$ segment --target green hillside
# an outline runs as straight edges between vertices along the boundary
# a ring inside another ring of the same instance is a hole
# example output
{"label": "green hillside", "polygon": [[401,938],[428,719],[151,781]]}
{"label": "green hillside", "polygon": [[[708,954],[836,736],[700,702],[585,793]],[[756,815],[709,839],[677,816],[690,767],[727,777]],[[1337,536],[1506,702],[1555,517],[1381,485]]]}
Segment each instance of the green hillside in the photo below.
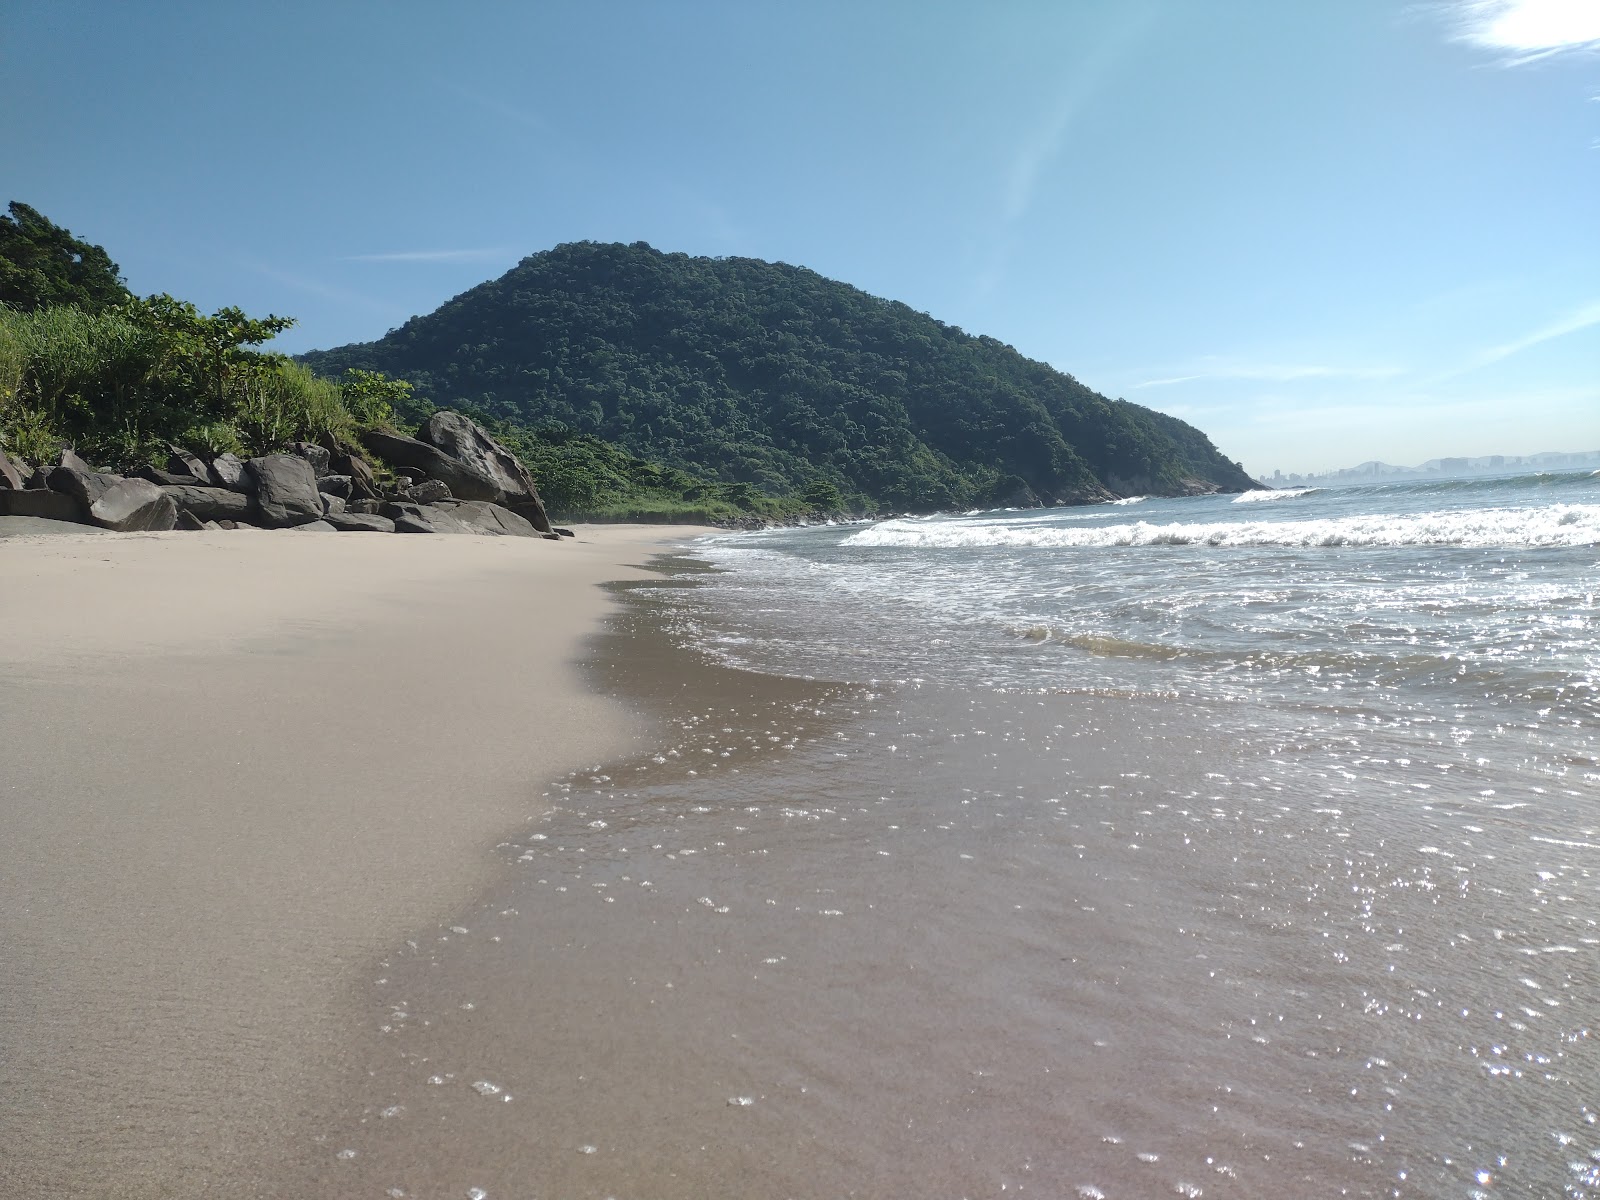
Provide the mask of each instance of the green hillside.
{"label": "green hillside", "polygon": [[1105,396],[989,337],[975,337],[927,316],[804,269],[744,258],[718,259],[661,253],[648,246],[584,242],[545,251],[376,341],[306,354],[303,360],[325,376],[360,367],[409,380],[425,402],[462,405],[522,427],[601,438],[668,467],[778,495],[837,490],[856,507],[935,508],[1090,501],[1114,495],[1246,490],[1254,485],[1239,466],[1220,455],[1201,431],[1173,418]]}

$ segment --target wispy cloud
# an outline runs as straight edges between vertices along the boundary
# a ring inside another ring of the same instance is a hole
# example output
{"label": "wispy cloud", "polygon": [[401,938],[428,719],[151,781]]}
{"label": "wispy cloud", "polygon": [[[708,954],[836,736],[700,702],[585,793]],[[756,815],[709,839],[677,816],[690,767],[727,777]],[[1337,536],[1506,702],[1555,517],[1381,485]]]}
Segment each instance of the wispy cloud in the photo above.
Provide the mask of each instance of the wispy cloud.
{"label": "wispy cloud", "polygon": [[254,259],[241,259],[239,265],[283,286],[328,300],[338,304],[363,308],[373,312],[393,313],[393,306],[366,295],[323,282],[317,279],[281,269]]}
{"label": "wispy cloud", "polygon": [[1600,5],[1591,0],[1447,0],[1445,9],[1461,41],[1495,53],[1509,65],[1516,65],[1567,52],[1600,49]]}
{"label": "wispy cloud", "polygon": [[1213,364],[1202,363],[1181,373],[1144,380],[1132,386],[1136,389],[1163,387],[1199,381],[1248,381],[1282,383],[1319,379],[1375,380],[1394,378],[1404,373],[1403,368],[1392,366],[1349,366],[1306,364],[1253,364],[1217,362]]}
{"label": "wispy cloud", "polygon": [[362,254],[345,256],[344,261],[363,262],[463,263],[489,262],[502,259],[514,252],[505,246],[492,248],[415,250]]}
{"label": "wispy cloud", "polygon": [[545,129],[548,125],[547,121],[537,113],[516,106],[489,94],[450,83],[446,89],[462,99],[510,121],[530,128]]}
{"label": "wispy cloud", "polygon": [[1523,337],[1485,350],[1476,358],[1474,366],[1482,366],[1499,361],[1532,347],[1600,324],[1600,300],[1585,305],[1557,320]]}

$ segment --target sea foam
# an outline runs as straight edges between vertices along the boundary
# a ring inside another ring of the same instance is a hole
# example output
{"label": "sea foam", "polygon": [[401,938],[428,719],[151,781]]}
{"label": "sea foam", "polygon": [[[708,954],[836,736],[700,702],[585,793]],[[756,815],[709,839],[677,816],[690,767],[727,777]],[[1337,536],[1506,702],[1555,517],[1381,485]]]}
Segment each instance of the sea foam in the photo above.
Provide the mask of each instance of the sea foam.
{"label": "sea foam", "polygon": [[1546,548],[1600,545],[1600,505],[1556,505],[1533,509],[1493,509],[1412,514],[1379,514],[1304,520],[1153,524],[1148,522],[1066,528],[1038,524],[1020,528],[998,523],[911,523],[893,519],[846,537],[842,544],[855,547],[952,548],[974,547],[1051,548],[1140,546],[1285,547],[1375,547],[1454,546],[1473,548],[1521,547]]}

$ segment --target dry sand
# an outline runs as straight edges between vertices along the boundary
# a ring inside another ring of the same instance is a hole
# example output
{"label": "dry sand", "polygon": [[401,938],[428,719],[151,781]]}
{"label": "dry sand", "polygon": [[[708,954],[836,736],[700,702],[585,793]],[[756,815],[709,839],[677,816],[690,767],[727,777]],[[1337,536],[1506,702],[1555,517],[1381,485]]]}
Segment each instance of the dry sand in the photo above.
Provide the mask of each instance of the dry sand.
{"label": "dry sand", "polygon": [[614,701],[587,692],[573,663],[608,607],[598,583],[641,574],[630,566],[702,529],[603,525],[580,529],[578,541],[246,533],[6,538],[0,553],[0,1196],[122,1197],[252,1195],[338,1070],[348,1033],[338,999],[373,956],[413,929],[452,914],[482,887],[495,865],[485,848],[542,810],[541,785],[563,772],[627,750],[646,731]]}

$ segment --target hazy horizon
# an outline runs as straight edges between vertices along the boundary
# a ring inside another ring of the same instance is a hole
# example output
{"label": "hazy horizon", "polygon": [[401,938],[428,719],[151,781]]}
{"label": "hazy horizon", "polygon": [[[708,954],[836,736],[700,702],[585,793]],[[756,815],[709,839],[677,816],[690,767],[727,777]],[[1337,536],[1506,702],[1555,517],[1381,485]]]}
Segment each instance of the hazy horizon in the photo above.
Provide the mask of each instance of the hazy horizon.
{"label": "hazy horizon", "polygon": [[24,0],[11,12],[0,95],[16,119],[0,130],[9,194],[112,252],[133,289],[300,319],[278,345],[289,353],[373,339],[539,251],[568,240],[647,241],[661,250],[788,261],[1010,344],[1097,389],[1192,421],[1252,473],[1600,447],[1600,185],[1600,14],[1582,0],[1380,0],[1279,10],[1235,0],[983,8],[951,4],[761,10],[739,5],[549,4],[530,11],[468,3],[445,19],[428,5],[278,7],[267,22],[247,11],[160,3],[133,9]]}

